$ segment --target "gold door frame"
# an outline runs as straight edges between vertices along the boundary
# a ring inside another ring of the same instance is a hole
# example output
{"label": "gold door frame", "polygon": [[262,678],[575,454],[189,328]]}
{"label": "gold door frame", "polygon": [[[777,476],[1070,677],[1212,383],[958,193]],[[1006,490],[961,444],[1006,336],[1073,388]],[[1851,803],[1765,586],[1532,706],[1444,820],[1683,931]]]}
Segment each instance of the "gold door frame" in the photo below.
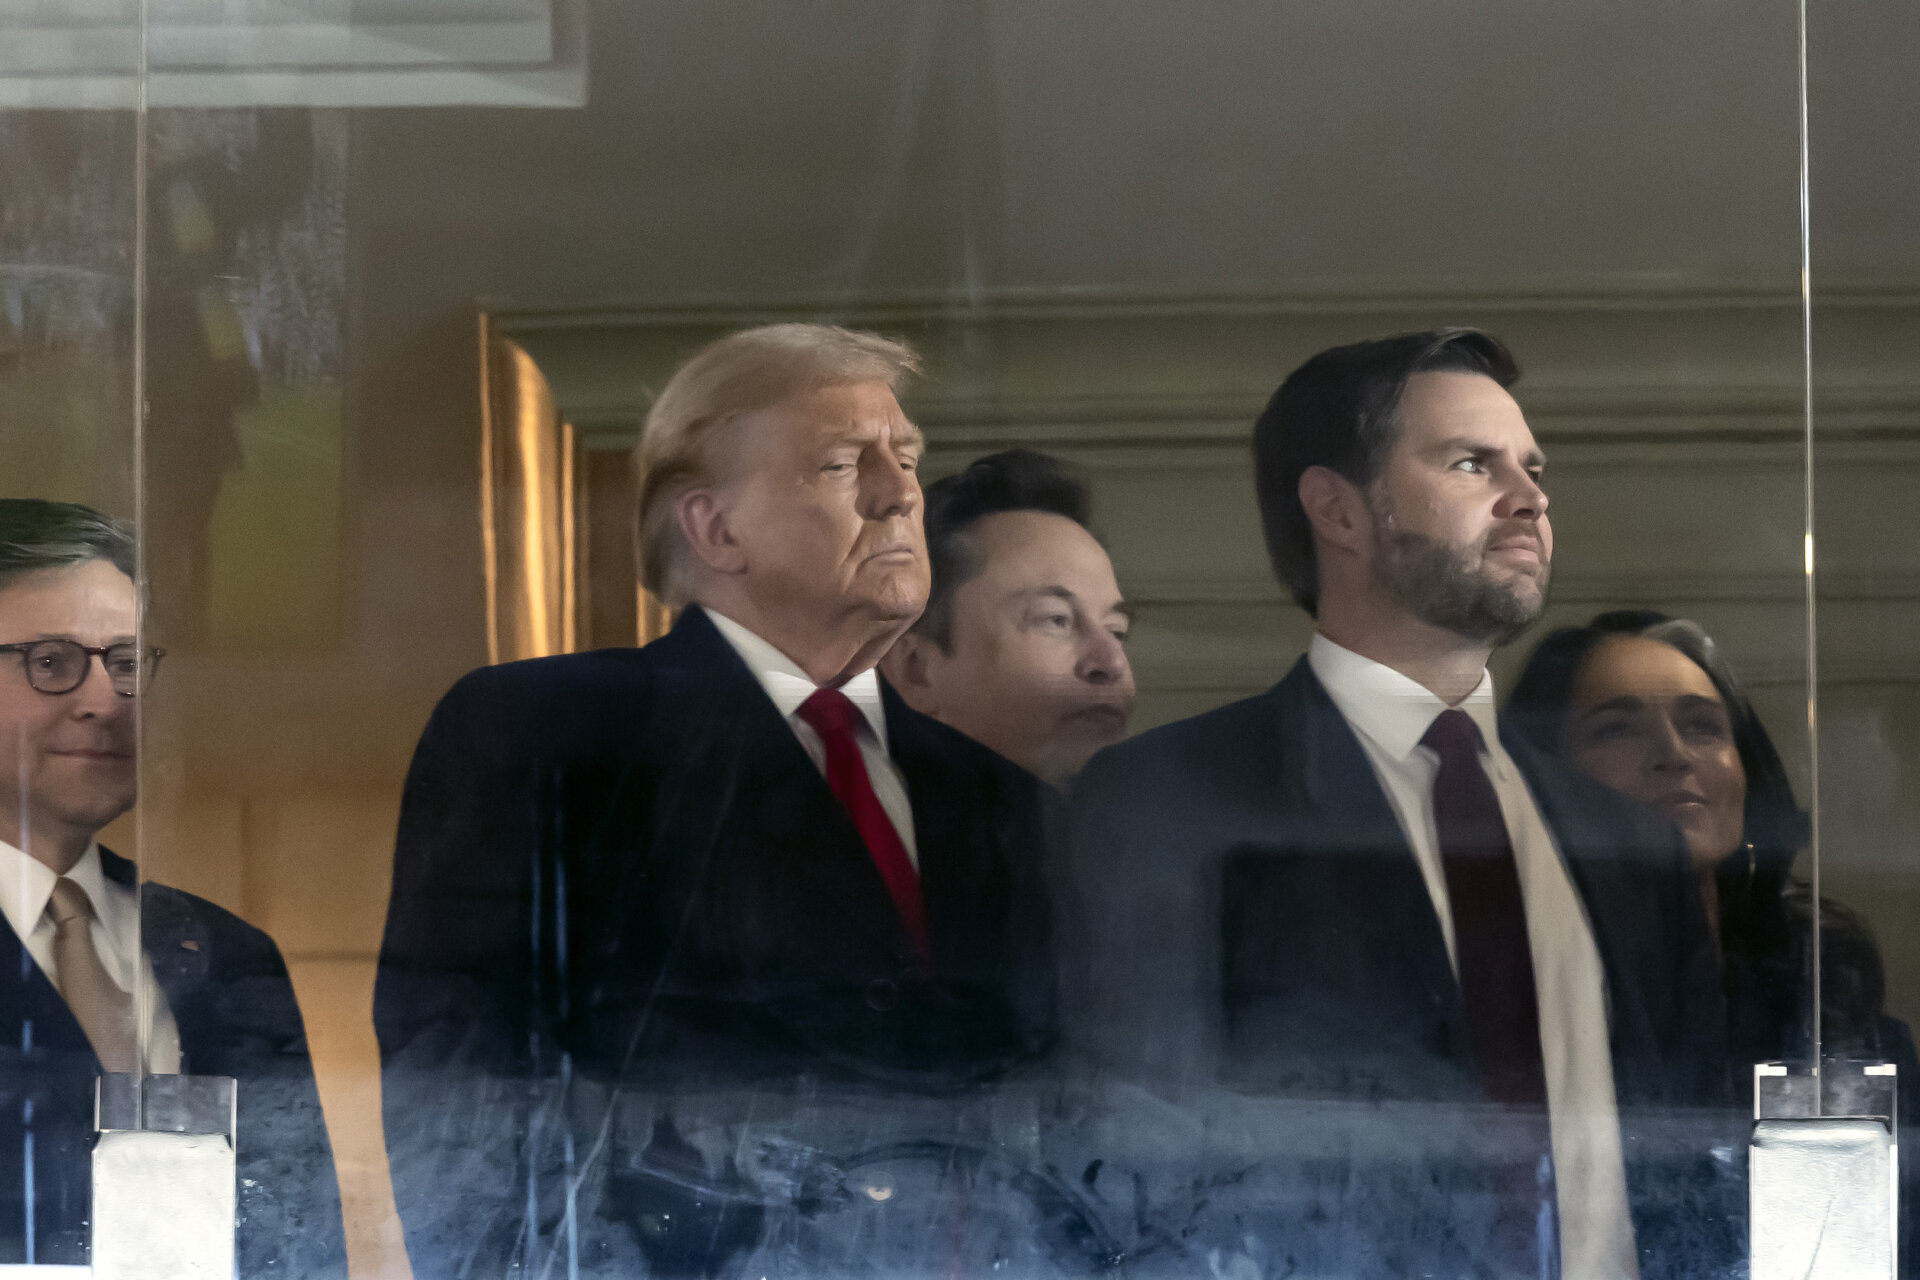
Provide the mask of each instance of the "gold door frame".
{"label": "gold door frame", "polygon": [[[481,312],[478,325],[481,393],[480,503],[489,662],[496,663],[577,651],[591,638],[592,569],[586,523],[590,516],[583,435],[562,414],[546,377],[522,345],[501,332],[493,315]],[[668,610],[635,581],[633,585],[635,627],[631,642],[643,645],[665,633],[672,621]],[[631,541],[632,512],[620,517]]]}

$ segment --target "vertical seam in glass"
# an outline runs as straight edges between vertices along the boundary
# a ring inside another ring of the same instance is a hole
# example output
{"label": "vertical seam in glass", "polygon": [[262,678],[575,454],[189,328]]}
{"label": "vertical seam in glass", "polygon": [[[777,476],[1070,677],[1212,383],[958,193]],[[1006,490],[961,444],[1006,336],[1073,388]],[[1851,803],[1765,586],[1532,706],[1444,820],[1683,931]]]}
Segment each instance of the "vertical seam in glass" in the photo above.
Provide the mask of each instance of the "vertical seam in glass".
{"label": "vertical seam in glass", "polygon": [[1807,0],[1798,0],[1798,65],[1800,274],[1803,380],[1804,571],[1806,631],[1807,719],[1809,742],[1808,800],[1810,880],[1810,945],[1812,965],[1812,1033],[1815,1115],[1825,1114],[1821,1085],[1823,1059],[1821,881],[1820,754],[1818,715],[1818,670],[1815,535],[1815,449],[1814,444],[1810,232],[1810,170]]}
{"label": "vertical seam in glass", "polygon": [[486,606],[486,633],[489,665],[501,663],[500,604],[496,499],[494,495],[495,477],[494,449],[497,430],[494,400],[498,393],[494,383],[494,329],[491,317],[484,309],[478,317],[478,354],[480,374],[480,479],[481,538],[483,549],[483,577]]}
{"label": "vertical seam in glass", "polygon": [[[137,15],[137,51],[134,104],[134,235],[132,275],[132,476],[137,596],[136,642],[144,654],[147,641],[148,588],[145,507],[145,378],[146,336],[145,293],[147,269],[148,204],[149,0],[139,0]],[[145,1076],[154,992],[146,977],[142,911],[136,909],[133,936],[133,999],[135,1023],[135,1079]],[[133,859],[136,908],[143,900],[144,867],[147,850],[145,808],[136,801]],[[136,779],[145,783],[145,751],[144,696],[135,700]]]}

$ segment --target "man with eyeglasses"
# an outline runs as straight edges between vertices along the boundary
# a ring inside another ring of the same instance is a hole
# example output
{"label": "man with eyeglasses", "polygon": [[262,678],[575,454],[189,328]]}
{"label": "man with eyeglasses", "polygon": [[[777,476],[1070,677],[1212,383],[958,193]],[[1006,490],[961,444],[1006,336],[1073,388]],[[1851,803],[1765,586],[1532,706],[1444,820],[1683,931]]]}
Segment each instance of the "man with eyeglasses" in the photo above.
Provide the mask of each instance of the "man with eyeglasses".
{"label": "man with eyeglasses", "polygon": [[0,1263],[86,1263],[94,1082],[102,1072],[230,1076],[239,1080],[239,1275],[344,1276],[338,1195],[298,1007],[280,955],[269,937],[208,902],[158,884],[138,884],[134,865],[99,845],[97,833],[136,802],[136,700],[160,653],[138,644],[133,540],[124,526],[84,506],[27,499],[0,499],[0,910],[7,924],[0,946],[0,1169]]}

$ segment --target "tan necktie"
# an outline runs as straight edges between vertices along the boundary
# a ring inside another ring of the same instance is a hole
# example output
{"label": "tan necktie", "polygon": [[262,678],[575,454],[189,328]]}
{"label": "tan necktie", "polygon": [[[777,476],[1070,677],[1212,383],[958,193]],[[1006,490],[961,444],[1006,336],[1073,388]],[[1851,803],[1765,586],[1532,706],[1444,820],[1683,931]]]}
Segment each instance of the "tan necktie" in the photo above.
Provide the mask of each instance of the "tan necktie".
{"label": "tan necktie", "polygon": [[96,912],[85,890],[71,878],[57,878],[47,909],[54,923],[53,956],[58,976],[58,989],[108,1072],[135,1072],[137,1063],[133,1000],[110,978],[95,947],[91,927]]}

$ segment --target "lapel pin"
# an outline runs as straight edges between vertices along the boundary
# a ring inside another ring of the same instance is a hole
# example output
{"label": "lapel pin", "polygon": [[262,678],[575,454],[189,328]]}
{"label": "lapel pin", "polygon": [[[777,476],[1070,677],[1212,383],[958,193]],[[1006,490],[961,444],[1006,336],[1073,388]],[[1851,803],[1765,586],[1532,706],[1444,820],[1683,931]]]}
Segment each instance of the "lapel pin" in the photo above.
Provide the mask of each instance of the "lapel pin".
{"label": "lapel pin", "polygon": [[182,940],[180,944],[183,949],[196,952],[200,950],[198,940]]}

